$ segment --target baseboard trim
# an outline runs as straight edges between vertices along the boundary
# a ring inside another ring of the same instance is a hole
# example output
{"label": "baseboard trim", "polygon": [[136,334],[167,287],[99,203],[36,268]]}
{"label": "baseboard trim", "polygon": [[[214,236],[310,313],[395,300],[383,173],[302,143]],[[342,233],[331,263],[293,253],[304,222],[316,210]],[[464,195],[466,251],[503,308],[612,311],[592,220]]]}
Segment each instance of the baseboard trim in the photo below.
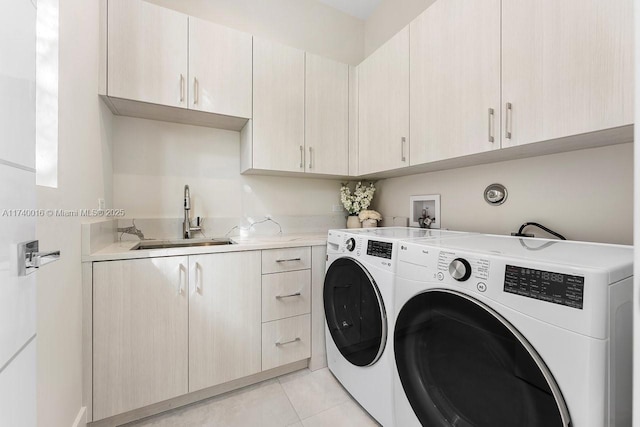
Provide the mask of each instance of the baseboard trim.
{"label": "baseboard trim", "polygon": [[171,399],[107,418],[91,422],[89,427],[115,427],[145,418],[180,407],[184,406],[210,398],[286,374],[307,368],[309,359],[303,360],[262,372],[226,383],[196,391]]}
{"label": "baseboard trim", "polygon": [[84,406],[82,407],[81,407],[73,424],[72,423],[72,427],[86,427],[87,425],[86,412],[86,407]]}

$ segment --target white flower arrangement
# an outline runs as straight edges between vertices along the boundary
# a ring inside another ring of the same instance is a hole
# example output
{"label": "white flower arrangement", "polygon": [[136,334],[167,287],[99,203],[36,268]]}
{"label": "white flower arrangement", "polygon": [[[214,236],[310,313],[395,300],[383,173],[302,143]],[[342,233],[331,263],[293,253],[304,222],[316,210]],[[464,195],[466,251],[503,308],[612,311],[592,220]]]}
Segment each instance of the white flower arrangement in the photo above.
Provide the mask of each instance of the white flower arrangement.
{"label": "white flower arrangement", "polygon": [[381,221],[382,219],[381,214],[378,212],[374,210],[364,210],[359,213],[359,220],[362,222],[368,220]]}
{"label": "white flower arrangement", "polygon": [[355,187],[353,195],[347,183],[343,183],[340,191],[341,193],[341,202],[350,215],[356,215],[369,207],[375,192],[375,187],[373,183],[366,184],[362,184],[362,182],[358,182]]}

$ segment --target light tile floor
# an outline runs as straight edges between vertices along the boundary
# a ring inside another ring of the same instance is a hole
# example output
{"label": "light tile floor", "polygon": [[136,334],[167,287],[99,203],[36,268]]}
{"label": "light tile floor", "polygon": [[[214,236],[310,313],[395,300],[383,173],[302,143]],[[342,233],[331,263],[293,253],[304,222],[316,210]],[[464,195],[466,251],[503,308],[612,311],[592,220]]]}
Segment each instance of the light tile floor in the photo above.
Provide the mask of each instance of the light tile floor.
{"label": "light tile floor", "polygon": [[286,375],[184,407],[128,424],[127,427],[210,427],[359,427],[380,426],[355,401],[344,389],[327,368],[312,372],[306,369]]}

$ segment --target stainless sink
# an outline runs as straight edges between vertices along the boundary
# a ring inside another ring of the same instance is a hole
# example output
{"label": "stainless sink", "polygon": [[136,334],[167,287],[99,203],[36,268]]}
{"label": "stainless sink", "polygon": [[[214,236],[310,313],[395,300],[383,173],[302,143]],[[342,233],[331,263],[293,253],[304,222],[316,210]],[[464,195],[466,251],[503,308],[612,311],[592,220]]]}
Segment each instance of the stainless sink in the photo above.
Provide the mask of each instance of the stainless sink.
{"label": "stainless sink", "polygon": [[130,249],[133,250],[145,250],[156,249],[179,248],[190,247],[213,246],[227,245],[236,244],[231,239],[225,238],[195,241],[182,240],[184,241],[169,241],[141,242]]}

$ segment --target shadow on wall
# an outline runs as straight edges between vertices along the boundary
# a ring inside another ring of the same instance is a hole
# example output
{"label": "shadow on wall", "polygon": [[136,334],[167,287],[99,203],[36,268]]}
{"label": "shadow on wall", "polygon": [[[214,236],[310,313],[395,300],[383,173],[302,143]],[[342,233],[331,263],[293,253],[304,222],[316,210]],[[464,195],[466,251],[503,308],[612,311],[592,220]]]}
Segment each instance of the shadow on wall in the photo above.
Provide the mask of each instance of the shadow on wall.
{"label": "shadow on wall", "polygon": [[[394,216],[409,216],[409,196],[428,194],[441,194],[442,228],[500,234],[508,234],[517,230],[522,223],[529,221],[539,222],[564,235],[569,239],[620,244],[632,244],[633,224],[633,143],[612,146],[462,168],[387,179],[377,182],[378,191],[374,201],[375,209],[380,211],[385,219],[382,225],[390,225],[389,220]],[[509,193],[508,200],[502,206],[491,206],[484,201],[483,194],[486,186],[497,182],[506,186]],[[533,230],[537,238],[550,236],[538,230]]]}

